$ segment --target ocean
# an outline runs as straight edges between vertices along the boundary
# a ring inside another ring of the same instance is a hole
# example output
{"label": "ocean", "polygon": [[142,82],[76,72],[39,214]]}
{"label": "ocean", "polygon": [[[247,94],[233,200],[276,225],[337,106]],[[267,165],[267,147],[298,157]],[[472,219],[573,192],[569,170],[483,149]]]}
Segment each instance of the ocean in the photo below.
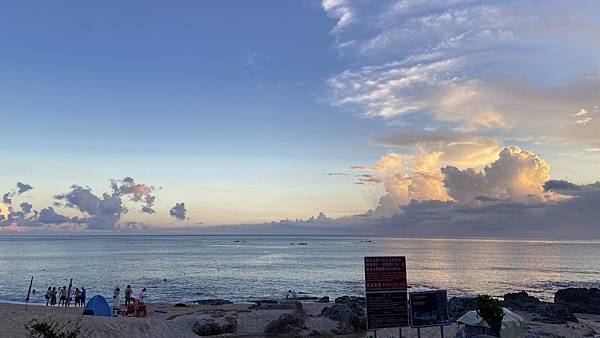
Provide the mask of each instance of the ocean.
{"label": "ocean", "polygon": [[88,298],[95,294],[110,296],[117,285],[122,289],[129,283],[136,293],[143,287],[148,288],[148,301],[153,302],[176,302],[210,298],[221,298],[237,301],[282,297],[288,289],[295,289],[302,295],[325,296],[360,295],[364,293],[363,257],[377,255],[406,255],[410,290],[447,289],[451,295],[469,295],[483,293],[500,296],[505,293],[523,290],[543,299],[552,300],[554,291],[566,287],[600,287],[600,241],[581,241],[477,239],[375,238],[358,237],[240,236],[86,235],[61,236],[47,235],[0,235],[0,301],[24,302],[31,275],[34,279],[33,287],[37,290],[30,302],[42,303],[46,287],[67,285],[72,277],[74,287],[86,286]]}

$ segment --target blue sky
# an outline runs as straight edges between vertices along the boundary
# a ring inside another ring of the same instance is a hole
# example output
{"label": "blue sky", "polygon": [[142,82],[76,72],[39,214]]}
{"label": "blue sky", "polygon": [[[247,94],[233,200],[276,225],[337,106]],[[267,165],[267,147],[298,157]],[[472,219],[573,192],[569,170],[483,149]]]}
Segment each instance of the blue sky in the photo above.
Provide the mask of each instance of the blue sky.
{"label": "blue sky", "polygon": [[[215,215],[206,208],[222,205],[220,213],[238,209],[264,198],[263,211],[248,211],[247,221],[268,220],[286,216],[305,217],[325,207],[332,207],[331,213],[347,213],[353,210],[342,203],[326,202],[337,188],[357,194],[355,187],[339,179],[334,182],[321,174],[347,168],[358,159],[372,160],[378,153],[367,141],[369,133],[380,121],[364,121],[323,103],[324,76],[342,69],[340,59],[328,33],[335,21],[323,14],[319,4],[296,2],[179,2],[133,2],[91,3],[54,2],[43,5],[16,2],[4,5],[0,19],[0,38],[4,51],[0,57],[0,98],[3,124],[5,164],[2,170],[2,185],[9,188],[17,180],[31,181],[38,196],[47,198],[73,184],[89,185],[99,192],[108,189],[108,179],[132,176],[149,184],[162,185],[165,203],[171,203],[183,195],[190,206],[210,213],[209,222],[228,222],[231,217]],[[290,199],[290,206],[268,206],[274,199]],[[324,196],[324,205],[307,206],[307,201]],[[203,212],[190,212],[206,223]],[[364,206],[360,202],[351,202],[354,208]]]}
{"label": "blue sky", "polygon": [[[380,210],[386,218],[400,213],[410,201],[438,200],[459,202],[440,168],[447,166],[482,169],[496,161],[503,147],[518,146],[524,153],[511,152],[525,168],[515,168],[502,183],[490,182],[477,193],[504,199],[535,195],[545,202],[540,186],[547,179],[565,179],[582,185],[600,180],[600,139],[598,135],[600,49],[595,34],[600,25],[596,17],[597,3],[550,1],[541,6],[529,1],[460,1],[441,2],[324,0],[319,1],[178,1],[130,1],[26,3],[12,2],[0,5],[0,118],[3,128],[3,163],[0,167],[0,185],[9,192],[18,180],[32,185],[34,190],[14,196],[13,210],[17,210],[16,200],[30,202],[37,211],[54,204],[56,195],[70,193],[72,184],[89,187],[96,197],[111,191],[110,179],[130,178],[153,188],[155,213],[140,213],[141,204],[127,193],[121,197],[130,212],[118,212],[120,223],[132,221],[158,226],[268,222],[285,218],[308,218],[322,211],[333,218]],[[90,217],[78,203],[69,200],[55,210],[69,217]],[[185,202],[188,214],[182,221],[168,215],[177,202]],[[538,159],[544,160],[544,170],[523,176]],[[419,177],[433,177],[424,183]]]}

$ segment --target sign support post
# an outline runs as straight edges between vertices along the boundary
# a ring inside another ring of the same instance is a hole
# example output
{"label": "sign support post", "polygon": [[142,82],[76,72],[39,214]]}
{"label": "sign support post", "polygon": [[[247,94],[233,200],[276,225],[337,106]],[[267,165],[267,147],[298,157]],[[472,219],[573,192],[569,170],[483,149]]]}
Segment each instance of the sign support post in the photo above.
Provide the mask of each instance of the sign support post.
{"label": "sign support post", "polygon": [[32,290],[33,276],[31,276],[30,282],[28,290],[28,293],[26,299],[25,311],[27,311],[28,301],[29,303],[31,291]]}

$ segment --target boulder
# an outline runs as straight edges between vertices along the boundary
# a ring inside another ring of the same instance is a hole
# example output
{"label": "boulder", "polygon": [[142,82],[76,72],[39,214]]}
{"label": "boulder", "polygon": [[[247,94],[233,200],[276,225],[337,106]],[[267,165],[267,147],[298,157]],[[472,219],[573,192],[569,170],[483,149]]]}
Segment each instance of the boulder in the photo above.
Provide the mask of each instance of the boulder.
{"label": "boulder", "polygon": [[451,297],[448,302],[448,310],[452,320],[454,321],[456,320],[466,313],[470,311],[475,310],[473,303],[474,298],[470,297]]}
{"label": "boulder", "polygon": [[306,316],[299,312],[294,312],[292,313],[286,313],[282,314],[279,318],[269,323],[265,326],[264,333],[268,335],[290,335],[297,334],[307,329]]}
{"label": "boulder", "polygon": [[258,303],[249,307],[249,309],[262,310],[291,310],[303,312],[304,311],[302,303],[297,301],[285,301],[278,303]]}
{"label": "boulder", "polygon": [[318,297],[312,296],[300,296],[295,299],[298,300],[303,301],[301,300],[308,301],[314,301],[318,300]]}
{"label": "boulder", "polygon": [[341,297],[337,297],[334,302],[337,304],[354,303],[358,303],[361,307],[366,307],[366,301],[365,297],[349,296],[343,296]]}
{"label": "boulder", "polygon": [[329,303],[330,301],[329,297],[327,296],[323,296],[325,297],[322,297],[315,301],[318,303]]}
{"label": "boulder", "polygon": [[516,293],[509,293],[505,295],[503,305],[510,309],[524,311],[535,314],[540,316],[534,316],[532,320],[546,323],[557,324],[564,324],[568,321],[577,322],[577,319],[569,309],[559,304],[540,301],[538,298],[529,295],[524,291]]}
{"label": "boulder", "polygon": [[229,304],[234,304],[231,301],[223,299],[205,299],[201,300],[197,300],[193,302],[202,305],[206,305],[215,306]]}
{"label": "boulder", "polygon": [[212,318],[199,321],[193,324],[192,328],[193,332],[200,336],[204,336],[219,335],[227,333],[234,333],[237,328],[237,318],[230,316],[214,319]]}
{"label": "boulder", "polygon": [[177,303],[173,306],[176,307],[186,307],[188,306],[184,303]]}
{"label": "boulder", "polygon": [[271,299],[261,299],[257,300],[253,300],[251,301],[257,304],[277,304],[279,301]]}
{"label": "boulder", "polygon": [[564,306],[570,311],[576,313],[600,314],[600,289],[594,288],[568,288],[559,290],[555,293],[554,302]]}
{"label": "boulder", "polygon": [[335,304],[322,310],[319,316],[325,317],[338,322],[338,327],[331,331],[335,334],[340,335],[345,335],[357,332],[362,332],[366,330],[366,314],[364,308],[356,302],[347,302],[349,303]]}

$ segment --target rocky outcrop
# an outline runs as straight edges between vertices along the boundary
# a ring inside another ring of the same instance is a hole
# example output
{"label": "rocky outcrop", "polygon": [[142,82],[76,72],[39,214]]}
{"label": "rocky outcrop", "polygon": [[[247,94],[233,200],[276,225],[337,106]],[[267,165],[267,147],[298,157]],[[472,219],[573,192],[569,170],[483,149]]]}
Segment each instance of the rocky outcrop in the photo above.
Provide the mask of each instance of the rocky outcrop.
{"label": "rocky outcrop", "polygon": [[331,331],[335,334],[340,335],[345,335],[357,332],[362,332],[366,330],[366,321],[364,308],[357,302],[349,302],[335,304],[322,310],[319,316],[325,317],[338,322],[338,327]]}
{"label": "rocky outcrop", "polygon": [[173,306],[176,307],[187,307],[187,304],[183,303],[177,303]]}
{"label": "rocky outcrop", "polygon": [[448,302],[448,307],[449,313],[453,321],[455,321],[459,318],[466,313],[475,309],[473,302],[474,298],[470,297],[451,297]]}
{"label": "rocky outcrop", "polygon": [[315,302],[320,303],[329,303],[330,301],[329,297],[327,296],[325,296],[320,298]]}
{"label": "rocky outcrop", "polygon": [[319,299],[318,297],[314,296],[299,296],[295,299],[299,301],[315,301]]}
{"label": "rocky outcrop", "polygon": [[524,291],[516,293],[509,293],[505,295],[503,305],[512,310],[519,310],[529,312],[537,315],[532,318],[532,320],[546,323],[559,324],[564,324],[568,321],[573,322],[577,322],[577,318],[573,314],[568,308],[560,304],[545,302],[541,301],[537,298],[529,295]]}
{"label": "rocky outcrop", "polygon": [[292,310],[302,312],[304,311],[302,303],[297,301],[283,301],[279,303],[258,303],[249,307],[249,309],[258,310]]}
{"label": "rocky outcrop", "polygon": [[215,306],[229,304],[234,304],[231,301],[223,299],[205,299],[201,300],[197,300],[193,302],[202,305],[206,305]]}
{"label": "rocky outcrop", "polygon": [[212,318],[204,319],[195,323],[192,327],[193,332],[200,336],[206,336],[219,335],[227,333],[234,333],[237,328],[237,318],[232,316],[226,316],[228,317]]}
{"label": "rocky outcrop", "polygon": [[565,307],[570,311],[576,313],[600,314],[600,289],[594,288],[568,288],[559,290],[555,293],[554,302]]}
{"label": "rocky outcrop", "polygon": [[268,335],[291,335],[298,334],[307,329],[306,317],[303,313],[299,312],[295,312],[291,313],[285,313],[281,315],[278,319],[267,324],[263,332]]}
{"label": "rocky outcrop", "polygon": [[337,304],[356,303],[362,307],[366,307],[366,300],[364,297],[350,296],[344,296],[336,298],[335,299],[335,303]]}

